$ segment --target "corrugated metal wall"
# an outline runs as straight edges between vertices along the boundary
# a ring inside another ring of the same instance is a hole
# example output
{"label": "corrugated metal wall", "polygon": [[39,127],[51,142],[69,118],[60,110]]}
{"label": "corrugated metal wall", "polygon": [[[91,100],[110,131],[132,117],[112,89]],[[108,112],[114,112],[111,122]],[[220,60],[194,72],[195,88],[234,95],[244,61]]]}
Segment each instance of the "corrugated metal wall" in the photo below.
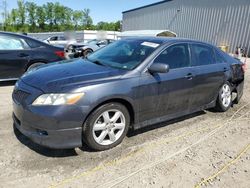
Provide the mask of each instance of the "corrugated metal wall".
{"label": "corrugated metal wall", "polygon": [[250,48],[250,0],[174,0],[172,1],[167,1],[163,3],[123,13],[123,31],[133,30],[158,29],[168,29],[177,33],[179,37],[196,39],[208,42],[218,46],[221,45],[228,45],[230,52],[235,52],[236,46],[240,46]]}

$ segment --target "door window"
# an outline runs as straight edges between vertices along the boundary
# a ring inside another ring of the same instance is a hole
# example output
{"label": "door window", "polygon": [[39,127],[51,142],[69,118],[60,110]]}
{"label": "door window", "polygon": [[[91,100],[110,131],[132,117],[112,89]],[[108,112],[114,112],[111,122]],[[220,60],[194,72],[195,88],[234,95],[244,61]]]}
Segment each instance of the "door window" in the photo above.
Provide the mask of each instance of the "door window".
{"label": "door window", "polygon": [[0,36],[0,50],[20,50],[24,49],[28,46],[25,42],[24,40],[12,37],[6,36]]}
{"label": "door window", "polygon": [[218,50],[215,50],[216,62],[217,63],[225,63],[226,61],[224,57],[222,55]]}
{"label": "door window", "polygon": [[51,41],[57,41],[58,39],[58,37],[56,35],[55,37],[51,37],[50,40]]}
{"label": "door window", "polygon": [[187,67],[190,65],[189,57],[189,53],[188,46],[187,44],[175,44],[177,45],[173,45],[167,48],[156,58],[154,62],[157,63],[163,63],[168,64],[170,69],[173,69]]}
{"label": "door window", "polygon": [[193,62],[193,66],[198,66],[214,64],[215,63],[215,59],[213,49],[210,47],[205,45],[199,44],[193,44],[192,46],[193,54],[195,61]]}
{"label": "door window", "polygon": [[60,36],[59,35],[58,40],[63,41],[65,41],[66,40],[64,36]]}

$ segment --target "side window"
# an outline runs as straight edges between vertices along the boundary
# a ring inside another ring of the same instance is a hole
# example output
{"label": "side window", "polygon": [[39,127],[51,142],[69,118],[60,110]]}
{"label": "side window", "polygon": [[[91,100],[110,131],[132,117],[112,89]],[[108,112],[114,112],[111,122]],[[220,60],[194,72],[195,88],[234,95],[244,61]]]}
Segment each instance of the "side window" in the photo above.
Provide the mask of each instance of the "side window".
{"label": "side window", "polygon": [[192,44],[192,47],[193,55],[195,59],[194,64],[193,62],[193,66],[197,66],[206,65],[214,64],[215,63],[215,59],[213,49],[205,45],[199,44]]}
{"label": "side window", "polygon": [[21,50],[27,48],[27,45],[24,40],[8,36],[0,36],[0,50]]}
{"label": "side window", "polygon": [[59,35],[58,40],[63,41],[65,41],[66,40],[64,36],[60,36]]}
{"label": "side window", "polygon": [[26,41],[30,47],[31,48],[38,48],[42,46],[43,45],[33,40],[26,39]]}
{"label": "side window", "polygon": [[215,50],[216,63],[225,63],[226,61],[222,54],[217,50]]}
{"label": "side window", "polygon": [[51,41],[57,41],[58,39],[58,37],[56,35],[55,37],[51,37],[50,40]]}
{"label": "side window", "polygon": [[188,46],[187,44],[175,44],[177,45],[173,45],[167,48],[156,58],[154,62],[157,63],[163,63],[168,64],[170,69],[173,69],[187,67],[190,65],[189,57],[189,53]]}

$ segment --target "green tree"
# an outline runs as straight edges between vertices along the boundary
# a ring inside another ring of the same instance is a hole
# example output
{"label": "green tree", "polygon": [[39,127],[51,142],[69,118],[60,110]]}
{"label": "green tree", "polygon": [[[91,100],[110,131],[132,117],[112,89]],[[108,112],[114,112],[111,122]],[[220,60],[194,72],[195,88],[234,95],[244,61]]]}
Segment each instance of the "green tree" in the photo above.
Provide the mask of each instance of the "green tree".
{"label": "green tree", "polygon": [[45,30],[46,14],[43,6],[38,6],[36,10],[36,20],[38,25],[40,29],[40,31],[45,31]]}
{"label": "green tree", "polygon": [[46,21],[49,25],[50,32],[51,31],[53,30],[54,14],[54,4],[50,2],[48,2],[45,6],[44,4],[44,8],[46,16]]}
{"label": "green tree", "polygon": [[83,11],[81,11],[75,10],[77,11],[73,11],[73,18],[72,18],[74,26],[74,29],[77,30],[80,24],[81,25],[82,24],[82,20],[84,15]]}
{"label": "green tree", "polygon": [[23,0],[19,0],[17,1],[18,5],[18,10],[17,8],[18,12],[18,16],[19,24],[22,26],[24,26],[25,22],[25,15],[26,17],[25,13],[26,13],[25,9],[25,5]]}
{"label": "green tree", "polygon": [[16,9],[12,9],[10,14],[11,24],[15,27],[17,24],[18,14],[18,10]]}
{"label": "green tree", "polygon": [[85,29],[88,29],[93,23],[93,21],[90,15],[90,9],[84,9],[83,14],[83,27],[84,25]]}
{"label": "green tree", "polygon": [[26,2],[25,4],[26,10],[28,14],[28,22],[31,26],[31,29],[34,30],[36,25],[36,15],[37,7],[35,3],[33,2]]}
{"label": "green tree", "polygon": [[17,0],[18,8],[16,9],[12,9],[8,15],[5,20],[4,25],[8,31],[28,32],[59,31],[64,31],[73,29],[77,30],[81,29],[104,30],[112,30],[119,31],[121,26],[120,25],[120,21],[116,22],[100,22],[96,25],[93,25],[93,21],[90,15],[90,9],[78,10],[74,10],[61,4],[57,2],[57,3],[48,2],[42,6],[38,6],[35,2],[30,1],[26,1],[22,0]]}

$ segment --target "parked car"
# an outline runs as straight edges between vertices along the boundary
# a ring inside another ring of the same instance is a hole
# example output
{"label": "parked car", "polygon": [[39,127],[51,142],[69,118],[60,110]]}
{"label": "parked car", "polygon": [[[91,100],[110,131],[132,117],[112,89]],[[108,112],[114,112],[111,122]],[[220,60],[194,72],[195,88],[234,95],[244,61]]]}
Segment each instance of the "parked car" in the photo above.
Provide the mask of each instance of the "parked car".
{"label": "parked car", "polygon": [[28,70],[37,66],[42,65],[48,63],[59,61],[64,59],[64,48],[56,47],[49,45],[37,40],[24,35],[21,35],[12,33],[0,32],[0,81],[13,80],[17,80],[21,76]]}
{"label": "parked car", "polygon": [[71,39],[69,40],[67,39],[63,36],[52,36],[48,38],[43,41],[43,42],[56,46],[60,46],[65,47],[66,45],[73,44],[77,42],[75,39]]}
{"label": "parked car", "polygon": [[[80,58],[63,63],[40,67],[24,75],[16,84],[13,93],[13,105],[14,111],[13,116],[15,127],[22,133],[38,144],[52,148],[71,148],[80,147],[84,143],[94,150],[105,150],[116,146],[121,143],[129,128],[137,129],[210,108],[215,108],[219,111],[225,112],[230,108],[233,102],[237,103],[243,94],[244,72],[241,62],[236,60],[212,45],[201,42],[183,39],[144,37],[140,38],[128,38],[117,41],[95,52],[84,59]],[[232,96],[234,91],[238,95],[234,100]]]}
{"label": "parked car", "polygon": [[65,56],[68,60],[69,59],[80,57],[85,57],[89,54],[92,53],[97,50],[115,41],[116,40],[108,39],[102,40],[94,39],[92,40],[91,40],[86,43],[76,43],[67,45],[65,49]]}

